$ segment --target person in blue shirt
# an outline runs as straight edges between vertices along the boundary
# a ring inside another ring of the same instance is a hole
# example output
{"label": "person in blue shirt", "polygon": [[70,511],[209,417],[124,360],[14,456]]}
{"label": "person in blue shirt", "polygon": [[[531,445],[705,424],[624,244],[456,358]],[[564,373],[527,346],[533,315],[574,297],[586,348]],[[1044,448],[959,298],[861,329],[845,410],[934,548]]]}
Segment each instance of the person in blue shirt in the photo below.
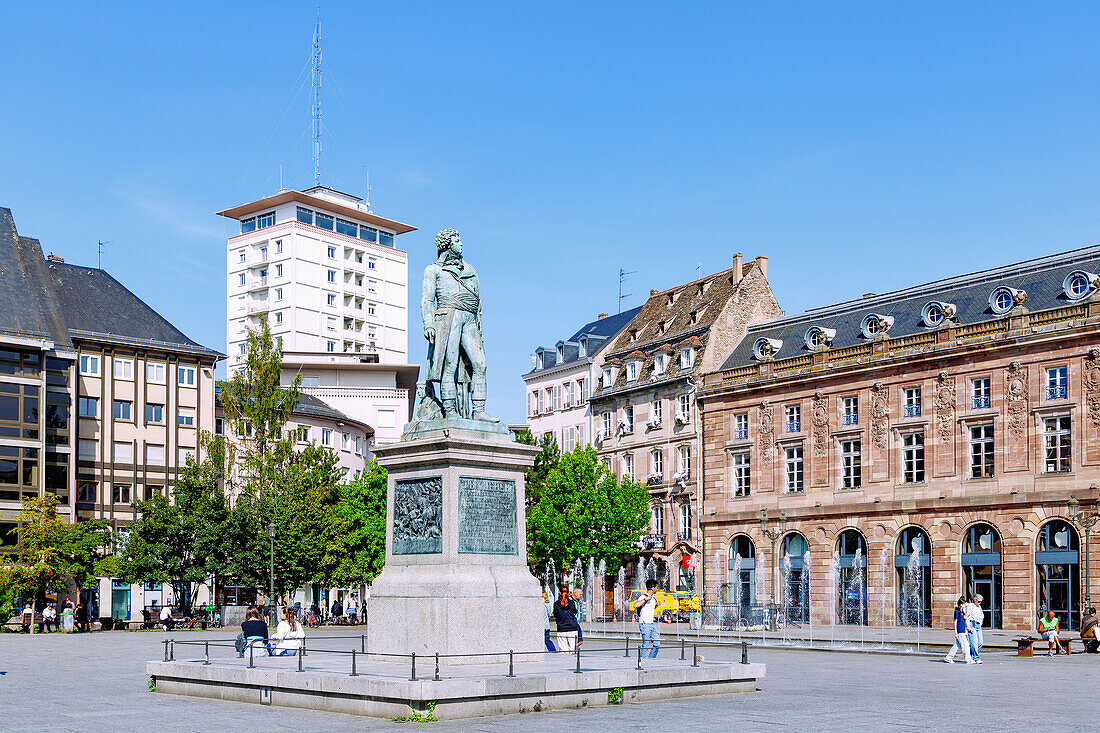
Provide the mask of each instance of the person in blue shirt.
{"label": "person in blue shirt", "polygon": [[945,662],[953,664],[955,655],[958,650],[962,649],[967,664],[975,664],[974,660],[971,658],[967,619],[965,613],[965,609],[967,602],[965,598],[960,598],[957,602],[954,617],[955,641],[953,645],[944,660]]}

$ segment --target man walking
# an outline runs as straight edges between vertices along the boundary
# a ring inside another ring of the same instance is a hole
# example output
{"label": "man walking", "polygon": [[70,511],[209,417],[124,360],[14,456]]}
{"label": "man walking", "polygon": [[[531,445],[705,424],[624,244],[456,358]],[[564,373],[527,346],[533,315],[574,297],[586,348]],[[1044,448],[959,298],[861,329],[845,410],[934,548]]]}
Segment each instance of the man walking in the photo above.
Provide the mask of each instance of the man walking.
{"label": "man walking", "polygon": [[964,612],[967,622],[967,632],[971,653],[971,657],[978,665],[983,663],[979,653],[984,641],[982,627],[984,620],[984,612],[981,607],[983,598],[980,594],[974,596],[967,604]]}
{"label": "man walking", "polygon": [[654,578],[646,581],[646,592],[633,603],[633,608],[638,614],[640,631],[642,639],[641,657],[656,658],[660,647],[660,643],[655,621],[655,613],[657,605],[656,594],[657,582]]}

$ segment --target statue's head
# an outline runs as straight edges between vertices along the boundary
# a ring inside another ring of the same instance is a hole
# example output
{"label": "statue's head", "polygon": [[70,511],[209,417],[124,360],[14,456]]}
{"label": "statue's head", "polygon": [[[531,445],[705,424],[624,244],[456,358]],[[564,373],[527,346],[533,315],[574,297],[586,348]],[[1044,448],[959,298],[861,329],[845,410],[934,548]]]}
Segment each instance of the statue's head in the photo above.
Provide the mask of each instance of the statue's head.
{"label": "statue's head", "polygon": [[436,238],[437,250],[440,255],[448,251],[452,252],[456,256],[461,257],[462,253],[462,244],[458,232],[452,228],[448,228],[440,231]]}

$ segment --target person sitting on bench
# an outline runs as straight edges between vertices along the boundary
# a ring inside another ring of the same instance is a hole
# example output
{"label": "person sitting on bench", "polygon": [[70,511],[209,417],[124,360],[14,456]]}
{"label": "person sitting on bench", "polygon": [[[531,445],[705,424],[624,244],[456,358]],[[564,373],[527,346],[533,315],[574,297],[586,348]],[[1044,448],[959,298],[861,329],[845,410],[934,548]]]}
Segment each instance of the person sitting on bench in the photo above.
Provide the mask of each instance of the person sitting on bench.
{"label": "person sitting on bench", "polygon": [[1081,638],[1084,643],[1086,653],[1096,653],[1100,652],[1100,639],[1098,639],[1097,634],[1100,629],[1100,620],[1098,620],[1095,607],[1091,607],[1087,609],[1087,615],[1082,619],[1081,634]]}
{"label": "person sitting on bench", "polygon": [[1059,622],[1053,610],[1047,610],[1046,614],[1039,619],[1038,630],[1040,636],[1048,641],[1048,656],[1051,656],[1063,653],[1058,634]]}
{"label": "person sitting on bench", "polygon": [[268,638],[268,628],[266,624],[260,617],[260,612],[257,607],[251,606],[246,613],[246,619],[242,624],[242,632],[238,636],[235,643],[236,648],[239,654],[243,655],[248,646],[256,642],[266,645]]}

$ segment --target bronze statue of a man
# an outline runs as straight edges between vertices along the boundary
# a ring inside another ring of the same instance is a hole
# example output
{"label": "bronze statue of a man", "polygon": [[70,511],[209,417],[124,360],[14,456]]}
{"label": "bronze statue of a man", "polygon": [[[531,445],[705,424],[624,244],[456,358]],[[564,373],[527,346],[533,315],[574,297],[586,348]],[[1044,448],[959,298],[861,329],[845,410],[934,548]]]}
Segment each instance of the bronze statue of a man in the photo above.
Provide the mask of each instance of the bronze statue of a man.
{"label": "bronze statue of a man", "polygon": [[437,401],[444,418],[464,418],[495,423],[499,421],[485,413],[487,389],[478,279],[474,268],[462,259],[462,243],[456,230],[444,229],[436,237],[438,259],[425,268],[422,284],[421,310],[425,337],[429,343],[425,393],[422,397],[421,414],[429,401]]}

